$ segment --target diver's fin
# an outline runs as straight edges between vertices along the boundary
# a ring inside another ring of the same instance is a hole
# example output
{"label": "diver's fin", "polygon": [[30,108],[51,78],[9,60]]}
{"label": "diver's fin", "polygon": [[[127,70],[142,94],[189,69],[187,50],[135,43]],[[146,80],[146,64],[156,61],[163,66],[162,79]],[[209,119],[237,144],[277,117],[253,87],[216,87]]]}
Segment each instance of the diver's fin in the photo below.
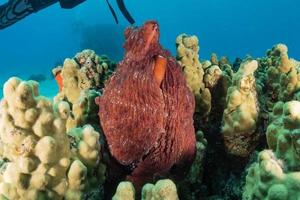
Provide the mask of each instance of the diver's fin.
{"label": "diver's fin", "polygon": [[114,18],[116,23],[118,24],[118,19],[116,14],[113,8],[109,2],[110,1],[106,0],[107,3],[112,14]]}
{"label": "diver's fin", "polygon": [[117,2],[117,4],[124,17],[125,17],[130,24],[134,24],[135,22],[135,21],[130,14],[125,6],[124,1],[122,0],[116,0]]}
{"label": "diver's fin", "polygon": [[161,86],[161,84],[165,76],[167,65],[167,58],[166,58],[162,56],[158,55],[155,59],[154,73],[154,77],[159,86]]}

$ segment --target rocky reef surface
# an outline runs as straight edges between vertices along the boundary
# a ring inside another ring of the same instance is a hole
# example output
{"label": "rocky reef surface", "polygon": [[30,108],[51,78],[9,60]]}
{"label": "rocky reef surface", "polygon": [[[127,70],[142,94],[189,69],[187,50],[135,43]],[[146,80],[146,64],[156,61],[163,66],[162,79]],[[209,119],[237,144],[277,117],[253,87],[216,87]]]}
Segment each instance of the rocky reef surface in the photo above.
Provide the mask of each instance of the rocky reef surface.
{"label": "rocky reef surface", "polygon": [[73,57],[65,59],[63,65],[54,68],[53,73],[58,84],[59,93],[52,99],[39,95],[38,82],[31,80],[22,80],[16,77],[11,78],[3,85],[3,98],[0,105],[0,200],[38,200],[45,199],[88,200],[99,199],[128,200],[140,199],[147,200],[196,200],[200,199],[217,200],[291,200],[300,199],[300,62],[289,57],[287,45],[277,44],[267,51],[265,56],[260,58],[245,57],[232,63],[225,57],[218,58],[216,54],[212,54],[210,60],[200,60],[199,55],[200,46],[197,36],[180,34],[175,41],[177,53],[175,58],[159,44],[159,25],[151,20],[139,28],[129,28],[125,30],[125,57],[120,63],[116,64],[106,56],[100,56],[91,50],[84,50]]}

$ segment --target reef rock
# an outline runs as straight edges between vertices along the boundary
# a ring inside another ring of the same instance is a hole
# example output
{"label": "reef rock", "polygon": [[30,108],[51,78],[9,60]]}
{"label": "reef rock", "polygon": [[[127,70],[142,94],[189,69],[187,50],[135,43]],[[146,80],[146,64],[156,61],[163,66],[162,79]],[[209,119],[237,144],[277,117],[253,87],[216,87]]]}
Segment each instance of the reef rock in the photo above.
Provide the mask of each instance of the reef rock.
{"label": "reef rock", "polygon": [[133,171],[127,178],[133,182],[136,186],[140,186],[147,181],[151,181],[157,175],[164,174],[174,165],[182,163],[186,165],[194,159],[195,151],[195,133],[193,125],[193,114],[195,105],[194,98],[187,85],[180,66],[175,59],[171,57],[169,53],[161,47],[158,41],[159,35],[158,24],[153,21],[148,21],[140,29],[128,28],[125,32],[125,48],[126,52],[125,57],[119,64],[116,71],[107,82],[103,95],[98,100],[100,121],[104,131],[111,154],[121,164],[129,167]]}

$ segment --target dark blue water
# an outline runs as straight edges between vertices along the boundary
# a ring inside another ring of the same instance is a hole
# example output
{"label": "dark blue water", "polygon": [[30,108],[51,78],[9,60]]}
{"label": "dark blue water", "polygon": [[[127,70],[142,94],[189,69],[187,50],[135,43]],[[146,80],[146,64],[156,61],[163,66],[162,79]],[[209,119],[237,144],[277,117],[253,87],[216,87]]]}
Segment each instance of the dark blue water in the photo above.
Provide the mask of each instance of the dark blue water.
{"label": "dark blue water", "polygon": [[[288,44],[290,56],[299,59],[300,55],[300,15],[299,10],[300,0],[205,0],[187,0],[183,1],[177,0],[125,0],[127,6],[139,25],[146,20],[155,19],[161,24],[161,43],[175,54],[174,42],[177,35],[181,33],[196,34],[199,38],[201,47],[200,52],[201,59],[207,59],[213,51],[220,56],[225,54],[232,60],[236,57],[243,57],[248,54],[258,57],[263,56],[266,50],[278,42]],[[114,1],[110,0],[116,11],[121,21],[120,25],[116,25],[104,0],[88,0],[72,10],[64,10],[57,4],[30,16],[16,24],[0,32],[0,79],[5,79],[10,76],[17,75],[24,78],[34,73],[43,73],[50,76],[50,70],[57,64],[62,62],[64,58],[71,57],[83,48],[95,48],[98,54],[107,54],[118,61],[122,56],[123,30],[128,24],[122,17]],[[6,1],[0,0],[1,5]]]}

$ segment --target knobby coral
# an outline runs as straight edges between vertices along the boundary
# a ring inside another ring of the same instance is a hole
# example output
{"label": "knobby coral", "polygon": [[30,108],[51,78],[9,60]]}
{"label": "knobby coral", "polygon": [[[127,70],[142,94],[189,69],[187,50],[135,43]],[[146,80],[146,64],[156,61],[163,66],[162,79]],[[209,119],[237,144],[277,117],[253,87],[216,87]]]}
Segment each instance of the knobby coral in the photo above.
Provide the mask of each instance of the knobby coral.
{"label": "knobby coral", "polygon": [[224,111],[223,118],[223,125],[222,129],[224,140],[225,145],[230,153],[243,157],[248,156],[255,147],[255,143],[258,141],[258,136],[255,132],[258,115],[259,112],[257,100],[254,73],[258,66],[257,61],[245,61],[245,63],[242,63],[237,73],[233,77],[233,82],[231,87],[229,87],[227,95],[227,106]]}
{"label": "knobby coral", "polygon": [[204,70],[202,65],[199,60],[199,54],[198,56],[199,49],[198,40],[197,36],[189,36],[186,34],[180,34],[176,39],[177,54],[177,58],[179,62],[182,67],[183,73],[187,81],[189,88],[195,96],[196,104],[196,112],[200,112],[204,116],[208,115],[211,109],[211,94],[209,90],[205,85],[204,80],[203,82],[204,76]]}
{"label": "knobby coral", "polygon": [[273,111],[270,117],[271,122],[267,129],[266,135],[269,148],[273,150],[277,158],[284,159],[287,170],[299,171],[300,169],[300,135],[300,101],[290,101],[286,103],[280,101],[275,104]]}
{"label": "knobby coral", "polygon": [[[169,179],[165,179],[157,181],[155,185],[150,183],[145,184],[142,189],[142,191],[141,200],[178,200],[177,188],[173,181]],[[119,183],[118,188],[117,186],[116,192],[112,199],[113,200],[132,200],[136,199],[135,196],[135,189],[132,183],[127,181],[122,181],[124,182]]]}
{"label": "knobby coral", "polygon": [[105,81],[112,72],[115,66],[115,65],[106,55],[98,56],[93,50],[87,49],[81,52],[77,53],[74,58],[70,59],[70,58],[65,59],[63,66],[58,66],[52,70],[54,76],[60,75],[63,80],[61,84],[61,88],[70,101],[76,100],[79,95],[81,90],[86,89],[96,89],[103,88]]}
{"label": "knobby coral", "polygon": [[246,181],[245,189],[243,195],[243,199],[247,200],[258,199],[267,199],[290,200],[299,198],[299,185],[300,181],[299,174],[300,165],[299,152],[299,146],[300,136],[299,132],[300,112],[300,103],[297,95],[299,86],[299,62],[288,57],[286,45],[278,44],[268,51],[266,57],[259,60],[261,69],[257,75],[261,92],[260,99],[262,110],[266,124],[266,136],[268,147],[272,150],[265,150],[259,153],[258,162],[254,163],[249,169]]}
{"label": "knobby coral", "polygon": [[285,170],[284,164],[281,160],[277,159],[273,152],[269,150],[263,150],[259,155],[258,162],[253,164],[250,168],[248,174],[246,178],[246,184],[245,189],[243,195],[243,200],[255,200],[259,199],[274,200],[290,200],[299,199],[300,193],[300,175],[299,171],[295,172],[290,172]]}
{"label": "knobby coral", "polygon": [[98,56],[94,51],[86,49],[81,52],[77,53],[73,59],[65,59],[63,66],[52,69],[61,90],[55,98],[55,101],[59,101],[63,100],[68,102],[70,106],[71,110],[71,114],[67,120],[67,131],[77,126],[82,126],[87,123],[91,124],[97,129],[99,120],[97,115],[98,107],[94,102],[95,97],[101,94],[95,90],[98,89],[102,90],[105,81],[112,72],[115,64],[111,61],[105,56]]}
{"label": "knobby coral", "polygon": [[100,161],[101,157],[100,150],[99,134],[90,126],[76,129],[76,132],[70,132],[68,137],[66,133],[66,120],[70,112],[70,108],[67,102],[62,101],[55,104],[50,100],[39,95],[38,88],[38,83],[34,81],[23,81],[17,78],[11,78],[4,84],[4,98],[1,102],[0,127],[0,141],[1,145],[0,150],[1,165],[0,172],[0,199],[21,200],[52,199],[56,200],[63,199],[70,199],[75,200],[84,199],[84,196],[96,191],[103,180],[105,169],[103,165]]}
{"label": "knobby coral", "polygon": [[159,35],[158,24],[153,21],[149,21],[139,28],[128,28],[125,32],[126,41],[125,46],[126,54],[122,62],[120,62],[115,73],[108,81],[103,94],[98,100],[100,121],[104,131],[111,154],[123,165],[128,166],[133,171],[127,178],[133,182],[136,186],[141,186],[145,181],[150,180],[156,175],[162,174],[168,171],[173,165],[185,162],[185,164],[193,160],[195,152],[195,134],[193,124],[194,98],[186,85],[186,82],[179,65],[174,58],[170,57],[169,53],[161,47],[158,41]]}

